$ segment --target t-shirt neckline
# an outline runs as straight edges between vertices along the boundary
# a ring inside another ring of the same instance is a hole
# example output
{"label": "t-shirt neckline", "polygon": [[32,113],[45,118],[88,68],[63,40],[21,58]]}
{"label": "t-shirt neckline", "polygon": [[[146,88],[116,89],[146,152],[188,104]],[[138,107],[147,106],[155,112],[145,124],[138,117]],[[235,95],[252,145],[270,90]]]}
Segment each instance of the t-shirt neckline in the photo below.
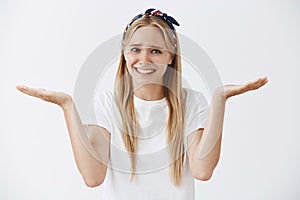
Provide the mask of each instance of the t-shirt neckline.
{"label": "t-shirt neckline", "polygon": [[133,94],[134,102],[134,103],[141,104],[149,104],[147,105],[152,104],[162,104],[166,103],[166,97],[161,98],[163,99],[153,100],[145,100],[138,97],[134,95]]}

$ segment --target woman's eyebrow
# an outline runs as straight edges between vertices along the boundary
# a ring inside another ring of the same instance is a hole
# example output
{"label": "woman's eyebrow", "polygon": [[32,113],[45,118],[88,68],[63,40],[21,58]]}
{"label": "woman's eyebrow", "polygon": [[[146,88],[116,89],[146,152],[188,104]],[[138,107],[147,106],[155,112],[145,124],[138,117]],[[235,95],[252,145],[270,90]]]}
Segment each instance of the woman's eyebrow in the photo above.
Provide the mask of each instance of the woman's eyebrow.
{"label": "woman's eyebrow", "polygon": [[[146,46],[148,47],[160,49],[165,49],[163,47],[154,45],[148,45]],[[129,45],[130,47],[135,46],[139,47],[144,46],[145,46],[147,45],[144,45],[140,43],[136,44],[131,44]]]}

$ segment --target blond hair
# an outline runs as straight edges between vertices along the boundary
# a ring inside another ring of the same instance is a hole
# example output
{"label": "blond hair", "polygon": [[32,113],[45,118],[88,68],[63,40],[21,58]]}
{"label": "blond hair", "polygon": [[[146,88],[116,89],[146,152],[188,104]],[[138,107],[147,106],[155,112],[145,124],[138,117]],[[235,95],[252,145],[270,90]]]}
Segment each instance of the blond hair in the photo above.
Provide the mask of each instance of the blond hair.
{"label": "blond hair", "polygon": [[135,21],[128,29],[122,41],[122,49],[120,61],[116,76],[114,92],[118,108],[122,117],[123,129],[123,133],[122,135],[125,146],[130,155],[132,169],[131,176],[131,180],[132,182],[136,168],[136,156],[138,144],[138,137],[139,127],[135,111],[133,97],[133,85],[131,77],[128,74],[124,53],[124,48],[129,41],[136,30],[141,27],[150,26],[156,27],[160,29],[166,41],[167,48],[173,52],[173,58],[172,63],[168,68],[164,76],[163,85],[164,83],[164,95],[165,95],[169,111],[167,127],[167,140],[170,159],[173,162],[169,165],[172,182],[177,186],[181,184],[184,158],[184,123],[185,107],[182,90],[181,69],[181,60],[179,52],[179,46],[178,41],[174,41],[173,33],[167,23],[158,17],[153,16],[151,17],[143,17]]}

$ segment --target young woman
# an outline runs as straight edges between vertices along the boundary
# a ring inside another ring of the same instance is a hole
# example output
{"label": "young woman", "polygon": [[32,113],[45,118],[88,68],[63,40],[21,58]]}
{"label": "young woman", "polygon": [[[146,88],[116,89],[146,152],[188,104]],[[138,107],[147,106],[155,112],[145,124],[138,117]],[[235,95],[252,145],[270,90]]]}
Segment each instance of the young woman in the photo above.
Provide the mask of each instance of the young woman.
{"label": "young woman", "polygon": [[66,93],[40,89],[36,89],[25,86],[17,86],[17,89],[24,93],[58,105],[63,109],[77,166],[87,186],[94,187],[105,183],[104,199],[181,199],[190,200],[194,199],[194,179],[206,181],[210,179],[219,160],[220,155],[223,121],[226,101],[231,97],[259,88],[267,83],[267,78],[260,78],[254,81],[241,85],[225,85],[215,90],[209,107],[202,93],[182,87],[181,74],[181,63],[179,43],[174,25],[179,25],[175,19],[158,10],[149,9],[144,13],[140,14],[131,20],[124,31],[120,61],[115,81],[114,92],[104,91],[95,97],[94,106],[97,122],[83,125],[73,103],[72,97]]}

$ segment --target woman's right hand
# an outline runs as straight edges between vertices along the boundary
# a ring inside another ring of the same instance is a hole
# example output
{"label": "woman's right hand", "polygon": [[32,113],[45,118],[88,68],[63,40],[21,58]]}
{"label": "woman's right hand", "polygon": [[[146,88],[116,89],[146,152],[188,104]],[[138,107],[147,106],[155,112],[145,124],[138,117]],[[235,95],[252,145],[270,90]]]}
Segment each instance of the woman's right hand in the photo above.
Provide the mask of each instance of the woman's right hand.
{"label": "woman's right hand", "polygon": [[66,93],[49,90],[48,90],[41,88],[37,89],[26,86],[21,85],[17,85],[16,88],[20,91],[28,95],[42,99],[42,100],[56,104],[62,108],[64,109],[71,105],[72,105],[72,97]]}

